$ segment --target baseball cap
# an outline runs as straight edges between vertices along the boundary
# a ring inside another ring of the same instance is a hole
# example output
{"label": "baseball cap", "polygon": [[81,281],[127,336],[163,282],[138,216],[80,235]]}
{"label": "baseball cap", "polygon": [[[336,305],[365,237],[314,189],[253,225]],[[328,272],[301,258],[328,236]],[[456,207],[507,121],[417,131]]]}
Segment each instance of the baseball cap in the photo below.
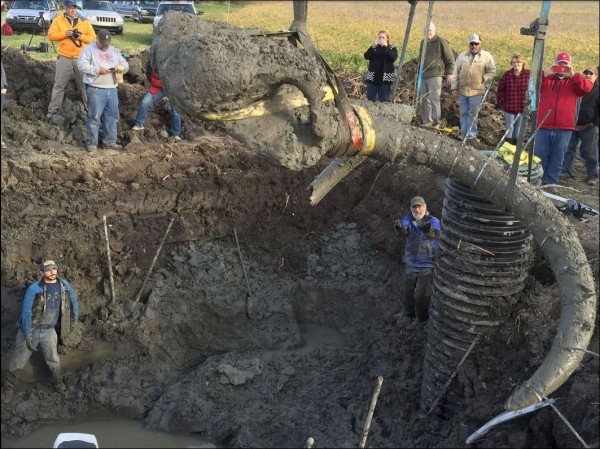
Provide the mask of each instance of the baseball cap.
{"label": "baseball cap", "polygon": [[478,34],[474,33],[469,38],[469,39],[468,43],[475,42],[475,43],[479,43],[481,42],[480,37]]}
{"label": "baseball cap", "polygon": [[588,71],[597,76],[598,75],[598,71],[596,67],[587,67],[583,72],[584,74],[587,70]]}
{"label": "baseball cap", "polygon": [[110,44],[111,40],[112,37],[110,32],[104,29],[100,29],[96,34],[96,36],[99,42],[103,45],[105,45]]}
{"label": "baseball cap", "polygon": [[426,204],[424,199],[422,197],[418,196],[411,198],[410,205],[411,207],[415,205],[424,205]]}
{"label": "baseball cap", "polygon": [[64,7],[66,8],[75,6],[75,7],[79,8],[75,1],[71,0],[65,0],[64,3]]}
{"label": "baseball cap", "polygon": [[48,270],[54,268],[58,268],[58,267],[54,260],[49,259],[44,261],[40,264],[40,271],[43,271]]}
{"label": "baseball cap", "polygon": [[556,57],[555,63],[562,62],[567,62],[570,67],[572,60],[571,55],[567,52],[560,52]]}

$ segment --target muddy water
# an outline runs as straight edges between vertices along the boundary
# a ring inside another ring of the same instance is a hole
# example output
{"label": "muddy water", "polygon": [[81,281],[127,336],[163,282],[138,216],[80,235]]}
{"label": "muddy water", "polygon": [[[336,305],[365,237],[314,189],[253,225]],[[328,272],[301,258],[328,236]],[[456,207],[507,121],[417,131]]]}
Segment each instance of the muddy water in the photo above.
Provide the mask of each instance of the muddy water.
{"label": "muddy water", "polygon": [[[65,432],[90,433],[95,435],[101,448],[125,448],[129,447],[168,448],[211,448],[222,447],[209,439],[185,434],[171,434],[147,429],[141,421],[117,419],[110,417],[104,417],[104,412],[96,412],[93,419],[70,422],[41,422],[38,429],[25,437],[14,439],[2,439],[2,448],[51,448],[58,434]],[[344,343],[343,336],[337,331],[328,327],[311,323],[299,323],[304,344],[298,348],[291,350],[268,350],[263,352],[264,360],[270,360],[274,358],[291,354],[301,355],[309,353],[322,346],[332,345],[337,346]],[[99,350],[94,359],[100,359],[112,353],[106,348]],[[70,360],[71,368],[86,363],[80,363],[74,360]]]}
{"label": "muddy water", "polygon": [[52,448],[56,437],[63,432],[91,433],[96,436],[100,448],[211,448],[222,447],[197,436],[187,435],[175,435],[146,429],[141,421],[106,419],[100,418],[86,421],[66,423],[58,422],[43,424],[37,430],[23,438],[11,440],[2,440],[2,448]]}

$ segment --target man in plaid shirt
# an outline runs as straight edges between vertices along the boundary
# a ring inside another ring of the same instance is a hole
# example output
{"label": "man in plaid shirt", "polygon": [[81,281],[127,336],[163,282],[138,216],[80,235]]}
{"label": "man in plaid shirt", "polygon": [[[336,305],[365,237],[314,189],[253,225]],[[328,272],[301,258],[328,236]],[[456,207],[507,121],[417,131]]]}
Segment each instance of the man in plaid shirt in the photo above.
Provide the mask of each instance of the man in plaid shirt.
{"label": "man in plaid shirt", "polygon": [[525,108],[526,96],[530,74],[530,70],[525,68],[526,63],[522,54],[513,54],[511,61],[512,68],[506,71],[501,78],[497,87],[496,99],[504,114],[505,126],[508,131],[506,141],[512,144],[516,144],[521,123],[522,115],[515,121],[516,116],[523,112]]}

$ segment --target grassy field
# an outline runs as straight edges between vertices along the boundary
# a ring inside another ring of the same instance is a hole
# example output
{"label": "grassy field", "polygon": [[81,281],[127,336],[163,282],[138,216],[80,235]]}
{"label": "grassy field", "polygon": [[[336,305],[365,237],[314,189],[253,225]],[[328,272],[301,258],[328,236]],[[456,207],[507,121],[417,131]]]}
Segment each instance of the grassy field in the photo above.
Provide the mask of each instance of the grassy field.
{"label": "grassy field", "polygon": [[[387,29],[391,35],[391,42],[401,50],[410,6],[407,1],[309,1],[307,25],[310,34],[317,48],[332,67],[363,73],[368,66],[362,55],[381,29]],[[492,53],[500,73],[509,68],[512,54],[519,51],[530,61],[533,49],[533,37],[519,35],[520,27],[528,27],[532,21],[540,15],[542,1],[435,1],[433,7],[433,20],[440,35],[447,39],[454,50],[460,52],[467,50],[469,34],[476,32],[481,36],[483,49]],[[550,8],[550,25],[547,35],[544,67],[550,65],[558,51],[569,51],[572,55],[575,68],[580,70],[591,65],[598,66],[599,28],[599,3],[595,1],[553,1]],[[230,22],[241,27],[254,27],[276,30],[288,28],[293,18],[293,5],[291,1],[265,1],[251,3],[230,15]],[[406,60],[417,57],[425,23],[428,5],[428,1],[418,1],[407,50]]]}
{"label": "grassy field", "polygon": [[[112,44],[126,55],[135,54],[151,46],[153,27],[152,23],[147,23],[141,24],[127,18],[125,22],[123,35],[113,35]],[[226,21],[228,16],[234,11],[240,8],[239,4],[222,1],[213,1],[209,2],[204,2],[196,5],[196,9],[200,9],[204,11],[203,19],[208,20]],[[31,33],[23,33],[9,37],[2,36],[2,47],[9,46],[13,48],[20,48],[23,44],[28,45],[31,39],[31,46],[36,46],[43,41],[44,37],[41,33],[35,34],[32,39]],[[29,55],[34,59],[47,61],[56,59],[56,54],[51,45],[49,53],[29,52]],[[2,11],[2,23],[5,22],[6,13]]]}
{"label": "grassy field", "polygon": [[[410,6],[407,1],[310,1],[308,3],[308,30],[317,48],[333,68],[363,73],[368,66],[362,55],[381,28],[390,31],[392,43],[401,49]],[[433,19],[440,35],[447,39],[454,50],[460,52],[467,49],[469,35],[475,32],[481,35],[483,49],[491,52],[498,68],[498,77],[509,68],[512,53],[520,52],[530,61],[533,48],[533,37],[519,34],[520,27],[527,27],[540,13],[542,1],[436,1],[433,7]],[[599,1],[560,1],[552,0],[550,11],[550,26],[547,34],[544,67],[549,66],[559,51],[571,52],[575,69],[580,70],[591,65],[598,66],[599,30]],[[203,19],[225,21],[237,26],[275,31],[288,28],[293,19],[293,1],[239,2],[213,1],[202,2],[200,8],[205,11]],[[124,35],[114,37],[113,44],[127,54],[138,52],[151,44],[152,24],[139,24],[127,19]],[[418,1],[407,50],[406,61],[417,57],[428,5],[427,1]],[[30,35],[3,38],[2,44],[17,47],[29,41]],[[31,53],[32,57],[40,59],[55,59],[52,51],[48,54]],[[35,36],[32,44],[40,43],[43,36]]]}

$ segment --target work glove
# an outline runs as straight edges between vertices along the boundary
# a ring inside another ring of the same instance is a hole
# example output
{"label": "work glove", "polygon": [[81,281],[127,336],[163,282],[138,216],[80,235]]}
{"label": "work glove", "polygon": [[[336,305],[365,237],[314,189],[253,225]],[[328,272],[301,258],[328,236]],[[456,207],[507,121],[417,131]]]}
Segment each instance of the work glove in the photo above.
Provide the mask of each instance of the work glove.
{"label": "work glove", "polygon": [[430,218],[427,214],[422,220],[420,220],[417,226],[422,232],[427,233],[429,232],[431,228],[431,223]]}
{"label": "work glove", "polygon": [[33,336],[31,335],[30,335],[26,337],[26,345],[29,350],[33,352],[37,351],[37,349],[35,345],[34,344]]}
{"label": "work glove", "polygon": [[115,72],[118,73],[124,73],[125,71],[125,66],[120,64],[115,67]]}
{"label": "work glove", "polygon": [[394,222],[394,226],[397,231],[398,231],[400,235],[405,236],[407,235],[407,229],[403,226],[402,221],[403,220],[399,219]]}

